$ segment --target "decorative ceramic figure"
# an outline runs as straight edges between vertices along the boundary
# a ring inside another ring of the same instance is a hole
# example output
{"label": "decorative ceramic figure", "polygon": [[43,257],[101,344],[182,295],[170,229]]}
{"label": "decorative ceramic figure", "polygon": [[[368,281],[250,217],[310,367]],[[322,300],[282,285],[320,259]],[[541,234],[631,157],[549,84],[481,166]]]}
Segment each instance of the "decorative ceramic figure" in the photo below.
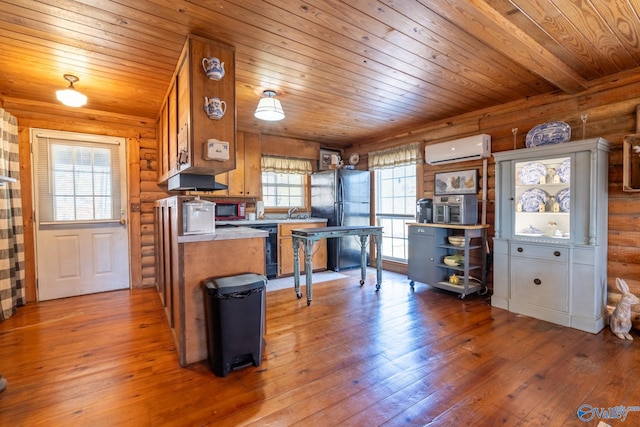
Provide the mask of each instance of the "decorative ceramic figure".
{"label": "decorative ceramic figure", "polygon": [[210,119],[220,120],[226,112],[226,102],[216,97],[211,97],[211,98],[204,96],[204,110],[207,115]]}
{"label": "decorative ceramic figure", "polygon": [[610,319],[610,329],[618,338],[623,339],[633,340],[633,337],[629,333],[632,327],[631,316],[631,306],[640,303],[640,299],[629,292],[629,288],[625,281],[619,278],[616,278],[616,284],[622,295],[613,312]]}
{"label": "decorative ceramic figure", "polygon": [[225,73],[224,66],[224,62],[221,62],[218,58],[214,57],[206,57],[202,59],[202,65],[205,73],[209,79],[215,80],[219,80],[223,77]]}

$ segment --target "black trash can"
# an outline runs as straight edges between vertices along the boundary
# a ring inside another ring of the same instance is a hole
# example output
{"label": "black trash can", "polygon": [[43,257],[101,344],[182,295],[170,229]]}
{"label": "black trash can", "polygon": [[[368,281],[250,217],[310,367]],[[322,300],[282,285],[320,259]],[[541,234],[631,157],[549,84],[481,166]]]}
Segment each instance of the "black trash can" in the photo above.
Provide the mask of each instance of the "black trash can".
{"label": "black trash can", "polygon": [[260,366],[263,346],[266,276],[250,273],[240,275],[217,278],[210,278],[204,281],[206,322],[207,326],[207,341],[209,360],[215,376],[226,377],[231,370],[238,369],[249,365]]}

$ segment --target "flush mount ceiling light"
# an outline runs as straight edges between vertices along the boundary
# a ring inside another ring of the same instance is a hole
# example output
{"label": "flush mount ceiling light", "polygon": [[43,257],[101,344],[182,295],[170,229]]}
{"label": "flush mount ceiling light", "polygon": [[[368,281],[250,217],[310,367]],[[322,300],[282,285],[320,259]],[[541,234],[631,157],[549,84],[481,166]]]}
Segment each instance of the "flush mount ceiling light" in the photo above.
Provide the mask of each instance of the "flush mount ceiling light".
{"label": "flush mount ceiling light", "polygon": [[73,85],[75,82],[79,81],[79,78],[73,75],[68,74],[64,74],[64,79],[68,81],[70,84],[68,88],[64,90],[58,90],[56,93],[57,99],[65,105],[72,107],[80,107],[86,104],[87,100],[86,96],[76,91]]}
{"label": "flush mount ceiling light", "polygon": [[265,90],[262,97],[259,101],[258,105],[254,113],[254,116],[259,119],[267,121],[276,121],[284,119],[285,116],[281,104],[279,100],[275,98],[276,92],[272,90]]}

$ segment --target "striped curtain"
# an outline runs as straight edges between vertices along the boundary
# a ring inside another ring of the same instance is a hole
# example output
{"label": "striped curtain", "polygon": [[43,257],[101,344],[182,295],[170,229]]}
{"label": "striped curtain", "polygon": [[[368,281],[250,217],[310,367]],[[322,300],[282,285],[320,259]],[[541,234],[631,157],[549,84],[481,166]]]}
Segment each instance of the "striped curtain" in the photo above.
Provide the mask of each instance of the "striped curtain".
{"label": "striped curtain", "polygon": [[22,218],[21,195],[19,177],[18,130],[17,119],[0,107],[0,321],[7,319],[15,313],[17,307],[25,304],[25,290],[23,216]]}

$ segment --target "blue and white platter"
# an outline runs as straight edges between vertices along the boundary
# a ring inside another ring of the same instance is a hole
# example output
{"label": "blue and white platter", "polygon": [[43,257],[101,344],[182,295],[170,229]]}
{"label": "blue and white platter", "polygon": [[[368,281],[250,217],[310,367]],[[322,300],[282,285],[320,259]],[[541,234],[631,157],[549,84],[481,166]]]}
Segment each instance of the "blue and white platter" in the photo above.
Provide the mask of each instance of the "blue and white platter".
{"label": "blue and white platter", "polygon": [[570,181],[571,167],[571,163],[570,159],[565,159],[558,167],[556,172],[559,177],[561,182],[566,183]]}
{"label": "blue and white platter", "polygon": [[544,190],[537,188],[532,188],[523,192],[520,197],[519,200],[522,206],[522,210],[525,212],[538,212],[541,204],[543,205],[546,204],[547,199],[548,195]]}
{"label": "blue and white platter", "polygon": [[532,128],[527,134],[525,140],[525,144],[527,148],[550,145],[567,142],[571,139],[571,128],[567,123],[560,121],[556,121],[554,122],[550,122],[538,125]]}
{"label": "blue and white platter", "polygon": [[531,225],[530,224],[528,228],[523,229],[516,234],[518,234],[526,236],[542,236],[544,233],[542,231]]}
{"label": "blue and white platter", "polygon": [[546,176],[547,170],[544,164],[537,162],[529,162],[524,165],[519,174],[519,178],[521,183],[527,185],[535,184],[539,184],[541,177]]}
{"label": "blue and white platter", "polygon": [[559,191],[556,195],[556,200],[559,205],[560,211],[565,212],[570,212],[570,189],[568,188],[564,188]]}

